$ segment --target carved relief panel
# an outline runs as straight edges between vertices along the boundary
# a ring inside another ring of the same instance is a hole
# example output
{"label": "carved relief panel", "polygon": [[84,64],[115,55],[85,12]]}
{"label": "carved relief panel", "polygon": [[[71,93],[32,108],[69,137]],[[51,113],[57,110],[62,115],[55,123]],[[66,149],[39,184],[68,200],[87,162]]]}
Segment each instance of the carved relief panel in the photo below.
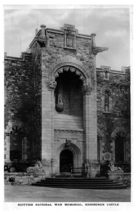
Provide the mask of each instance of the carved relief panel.
{"label": "carved relief panel", "polygon": [[64,48],[75,49],[76,49],[76,37],[77,31],[73,25],[71,25],[65,24],[63,28],[60,29],[64,31]]}

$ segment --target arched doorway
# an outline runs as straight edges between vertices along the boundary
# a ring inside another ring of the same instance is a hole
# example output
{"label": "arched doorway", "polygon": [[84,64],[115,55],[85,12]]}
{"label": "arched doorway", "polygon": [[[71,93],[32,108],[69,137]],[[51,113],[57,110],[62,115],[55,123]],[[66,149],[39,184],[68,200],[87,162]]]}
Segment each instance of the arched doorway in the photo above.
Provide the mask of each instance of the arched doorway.
{"label": "arched doorway", "polygon": [[70,172],[71,170],[72,167],[73,169],[73,154],[70,150],[66,149],[64,150],[60,153],[60,172]]}
{"label": "arched doorway", "polygon": [[116,134],[115,143],[115,161],[118,163],[123,163],[125,159],[125,138],[123,134],[122,133],[118,133]]}

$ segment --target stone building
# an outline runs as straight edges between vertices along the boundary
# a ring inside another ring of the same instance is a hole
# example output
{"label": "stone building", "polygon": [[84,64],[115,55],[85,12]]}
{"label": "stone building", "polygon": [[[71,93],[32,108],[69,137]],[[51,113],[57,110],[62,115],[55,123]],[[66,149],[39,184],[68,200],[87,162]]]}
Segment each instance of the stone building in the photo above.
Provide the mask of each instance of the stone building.
{"label": "stone building", "polygon": [[66,24],[59,30],[47,28],[43,24],[40,30],[36,34],[27,51],[23,53],[21,58],[5,56],[5,161],[8,162],[16,160],[33,160],[40,159],[48,176],[54,173],[68,172],[72,166],[73,169],[87,166],[90,171],[90,176],[95,176],[99,171],[100,163],[105,160],[112,160],[118,164],[130,164],[130,125],[128,118],[122,116],[119,104],[121,97],[120,82],[124,82],[129,74],[129,68],[124,68],[120,71],[111,70],[109,66],[101,66],[101,68],[96,68],[96,55],[101,52],[109,50],[104,47],[97,47],[95,43],[95,34],[87,35],[80,34],[74,26]]}

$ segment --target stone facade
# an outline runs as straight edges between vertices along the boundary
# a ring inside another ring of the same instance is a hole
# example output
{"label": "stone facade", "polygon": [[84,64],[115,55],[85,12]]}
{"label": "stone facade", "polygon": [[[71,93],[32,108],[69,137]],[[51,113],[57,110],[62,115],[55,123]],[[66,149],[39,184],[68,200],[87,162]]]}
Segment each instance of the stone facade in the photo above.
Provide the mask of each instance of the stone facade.
{"label": "stone facade", "polygon": [[[91,176],[95,176],[99,170],[99,165],[104,159],[121,160],[123,163],[130,162],[130,148],[129,125],[125,126],[125,119],[119,115],[119,111],[114,107],[118,99],[118,88],[116,83],[121,79],[125,79],[126,73],[122,72],[112,71],[108,66],[103,66],[99,69],[96,68],[96,55],[100,52],[107,50],[107,48],[97,47],[95,43],[95,34],[87,35],[83,35],[78,33],[74,26],[65,24],[60,30],[46,28],[43,24],[29,47],[29,51],[22,54],[22,58],[9,57],[5,56],[5,157],[6,161],[18,160],[41,159],[42,163],[47,175],[71,170],[64,167],[66,165],[75,168],[80,168],[87,165]],[[119,154],[115,155],[116,136],[120,132],[124,141],[124,151],[122,159]]]}

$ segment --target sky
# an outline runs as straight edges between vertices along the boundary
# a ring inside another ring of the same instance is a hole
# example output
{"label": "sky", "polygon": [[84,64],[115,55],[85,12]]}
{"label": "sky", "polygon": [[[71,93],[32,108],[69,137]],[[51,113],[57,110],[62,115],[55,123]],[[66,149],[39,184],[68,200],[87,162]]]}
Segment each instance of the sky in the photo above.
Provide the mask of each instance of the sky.
{"label": "sky", "polygon": [[130,40],[132,39],[130,34],[131,30],[130,19],[131,12],[129,6],[118,6],[114,7],[106,6],[97,7],[91,6],[70,7],[66,6],[60,7],[55,6],[49,7],[45,6],[24,7],[26,6],[9,6],[4,8],[4,50],[8,56],[13,56],[20,57],[22,51],[26,51],[29,46],[35,35],[35,29],[40,29],[40,25],[42,24],[46,25],[47,28],[60,29],[65,23],[75,25],[75,26],[79,33],[89,35],[96,32],[96,45],[100,47],[108,47],[110,50],[97,54],[96,64],[98,68],[103,65],[109,66],[114,70],[121,70],[121,66],[130,66]]}

